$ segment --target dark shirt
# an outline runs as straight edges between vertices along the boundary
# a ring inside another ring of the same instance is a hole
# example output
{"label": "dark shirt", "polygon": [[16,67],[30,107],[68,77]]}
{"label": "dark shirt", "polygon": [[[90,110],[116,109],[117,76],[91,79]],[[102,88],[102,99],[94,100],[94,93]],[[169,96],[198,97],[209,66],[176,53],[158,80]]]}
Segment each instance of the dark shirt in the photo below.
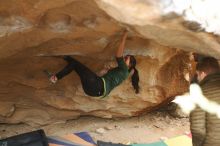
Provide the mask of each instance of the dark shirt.
{"label": "dark shirt", "polygon": [[119,57],[121,58],[116,58],[117,64],[118,62],[118,67],[114,68],[110,70],[104,75],[102,76],[102,80],[103,79],[105,83],[104,83],[105,85],[104,86],[105,90],[103,94],[103,96],[107,96],[111,91],[113,89],[125,80],[129,75],[129,71],[127,66],[125,62],[124,61],[123,57]]}

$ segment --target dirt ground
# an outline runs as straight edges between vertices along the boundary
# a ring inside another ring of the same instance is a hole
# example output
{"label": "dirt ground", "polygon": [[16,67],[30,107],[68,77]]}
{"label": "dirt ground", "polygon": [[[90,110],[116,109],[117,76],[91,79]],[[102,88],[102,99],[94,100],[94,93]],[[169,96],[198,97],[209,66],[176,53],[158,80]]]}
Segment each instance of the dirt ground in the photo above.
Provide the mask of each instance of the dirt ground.
{"label": "dirt ground", "polygon": [[92,136],[94,140],[101,140],[109,142],[129,144],[127,143],[149,143],[154,142],[159,140],[173,137],[184,134],[189,131],[189,118],[175,118],[171,116],[165,112],[155,112],[149,114],[138,117],[129,118],[123,119],[104,119],[93,117],[82,117],[76,120],[72,120],[65,123],[58,123],[45,126],[41,127],[32,127],[28,125],[22,124],[16,125],[12,125],[0,124],[0,137],[3,138],[7,137],[21,133],[28,132],[34,130],[40,129],[40,128],[44,129],[47,135],[52,136],[57,136],[66,134],[74,132],[86,131]]}

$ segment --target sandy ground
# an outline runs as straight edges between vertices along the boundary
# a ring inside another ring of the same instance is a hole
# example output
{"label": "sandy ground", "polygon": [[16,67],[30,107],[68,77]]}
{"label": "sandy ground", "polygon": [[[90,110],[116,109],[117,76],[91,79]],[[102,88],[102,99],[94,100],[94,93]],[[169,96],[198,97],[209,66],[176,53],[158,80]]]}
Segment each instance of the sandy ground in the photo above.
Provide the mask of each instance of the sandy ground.
{"label": "sandy ground", "polygon": [[33,127],[23,124],[16,125],[12,125],[0,124],[0,134],[1,138],[9,137],[10,136],[39,129],[41,128],[45,130],[46,134],[50,136],[57,136],[74,132],[88,131],[95,141],[97,140],[110,141],[116,143],[125,143],[123,144],[132,143],[149,143],[157,141],[161,139],[174,137],[180,135],[182,135],[189,131],[189,118],[175,118],[171,116],[165,112],[155,112],[150,114],[144,115],[140,117],[136,117],[123,119],[104,119],[92,117],[82,117],[76,120],[72,120],[65,123],[58,123],[45,126],[41,127]]}

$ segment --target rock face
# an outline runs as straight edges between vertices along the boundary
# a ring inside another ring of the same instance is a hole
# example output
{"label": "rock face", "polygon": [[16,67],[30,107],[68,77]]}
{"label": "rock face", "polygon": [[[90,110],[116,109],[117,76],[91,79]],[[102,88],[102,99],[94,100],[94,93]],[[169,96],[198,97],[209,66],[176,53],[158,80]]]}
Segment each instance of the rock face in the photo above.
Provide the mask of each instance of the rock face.
{"label": "rock face", "polygon": [[[197,51],[220,57],[217,38],[203,32],[190,32],[179,25],[179,19],[166,20],[158,22],[160,18],[159,14],[155,16],[150,25],[140,24],[133,26],[129,25],[131,21],[125,21],[109,12],[110,6],[103,1],[83,0],[24,0],[9,0],[7,1],[0,1],[0,78],[0,123],[27,123],[33,125],[41,125],[56,122],[60,122],[86,115],[91,115],[104,118],[125,117],[136,116],[153,110],[168,102],[176,95],[181,94],[187,90],[189,83],[186,79],[191,74],[191,62],[189,54],[184,51]],[[82,90],[79,78],[75,72],[72,73],[58,82],[54,85],[50,84],[44,70],[46,69],[54,73],[63,68],[67,64],[59,55],[71,55],[88,66],[92,70],[97,73],[107,64],[114,60],[114,54],[117,47],[120,36],[120,32],[124,26],[119,22],[125,22],[131,30],[126,45],[125,54],[131,54],[136,56],[137,62],[137,67],[140,77],[140,85],[141,89],[139,94],[135,94],[129,78],[111,92],[109,96],[103,99],[86,96]],[[178,28],[171,27],[175,25]]]}
{"label": "rock face", "polygon": [[[136,0],[120,0],[122,1],[114,0],[109,1],[107,0],[96,0],[97,4],[105,11],[111,16],[117,20],[124,23],[134,25],[133,29],[144,37],[150,39],[154,40],[159,43],[163,45],[182,49],[186,51],[198,52],[199,53],[209,55],[220,59],[220,50],[219,37],[212,34],[206,33],[202,29],[199,24],[193,22],[189,22],[182,19],[183,18],[172,13],[164,15],[163,11],[166,11],[162,8],[165,2],[160,0],[146,0],[142,1]],[[174,3],[171,0],[170,3]]]}

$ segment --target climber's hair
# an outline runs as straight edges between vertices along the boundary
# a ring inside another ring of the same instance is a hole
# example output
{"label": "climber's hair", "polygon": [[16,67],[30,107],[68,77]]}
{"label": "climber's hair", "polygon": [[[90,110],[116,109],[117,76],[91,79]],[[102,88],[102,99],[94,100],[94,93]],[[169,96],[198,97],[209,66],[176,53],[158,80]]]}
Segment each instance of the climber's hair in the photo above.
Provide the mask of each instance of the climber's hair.
{"label": "climber's hair", "polygon": [[209,74],[213,73],[218,72],[220,71],[220,67],[218,61],[218,60],[212,57],[207,57],[203,58],[200,62],[197,63],[196,68],[197,71],[202,71],[208,74]]}
{"label": "climber's hair", "polygon": [[127,58],[129,56],[130,58],[130,64],[129,71],[130,73],[133,69],[134,71],[134,72],[131,78],[132,80],[132,85],[135,90],[135,93],[138,94],[139,92],[139,87],[140,89],[139,84],[139,77],[138,70],[134,67],[136,67],[136,60],[134,56],[133,55],[126,55]]}

